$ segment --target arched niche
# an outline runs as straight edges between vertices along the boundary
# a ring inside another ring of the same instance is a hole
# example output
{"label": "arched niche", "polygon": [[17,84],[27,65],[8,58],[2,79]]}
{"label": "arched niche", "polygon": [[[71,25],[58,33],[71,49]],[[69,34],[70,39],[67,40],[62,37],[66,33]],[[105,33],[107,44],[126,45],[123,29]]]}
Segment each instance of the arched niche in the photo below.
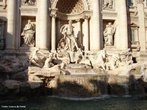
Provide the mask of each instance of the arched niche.
{"label": "arched niche", "polygon": [[73,1],[69,0],[55,0],[52,2],[51,9],[51,15],[56,15],[57,18],[64,20],[73,20],[82,19],[86,16],[90,16],[91,15],[91,11],[89,10],[87,0],[71,0]]}
{"label": "arched niche", "polygon": [[[77,43],[81,45],[78,47],[82,47],[84,42],[83,37],[83,36],[87,36],[86,38],[88,37],[89,34],[88,32],[89,28],[89,21],[91,17],[92,13],[92,12],[90,9],[89,11],[88,0],[54,0],[50,2],[52,3],[51,6],[50,10],[51,20],[52,25],[51,28],[52,38],[54,38],[52,42],[53,42],[52,45],[54,45],[51,47],[55,48],[54,46],[58,47],[58,43],[62,37],[63,36],[60,30],[62,26],[69,23],[69,21],[72,21],[72,26],[74,27],[73,31],[74,35],[77,40]],[[55,44],[54,41],[55,41],[56,41]]]}
{"label": "arched niche", "polygon": [[[54,0],[51,7],[52,8],[54,9],[57,8],[58,1],[59,2],[62,0]],[[82,1],[84,6],[84,10],[88,10],[88,5],[87,0],[80,0]],[[63,1],[65,2],[63,3],[67,3],[66,0]],[[71,2],[71,0],[67,0],[67,1]],[[76,1],[80,1],[78,0],[73,0]]]}

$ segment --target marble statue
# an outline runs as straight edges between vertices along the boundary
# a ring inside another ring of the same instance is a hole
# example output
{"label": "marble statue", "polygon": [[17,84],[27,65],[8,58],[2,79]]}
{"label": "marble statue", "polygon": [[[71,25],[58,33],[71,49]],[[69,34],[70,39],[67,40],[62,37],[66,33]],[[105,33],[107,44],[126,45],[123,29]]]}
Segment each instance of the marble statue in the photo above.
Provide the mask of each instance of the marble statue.
{"label": "marble statue", "polygon": [[113,7],[113,0],[104,0],[103,9],[108,8],[108,9],[112,9]]}
{"label": "marble statue", "polygon": [[130,49],[126,50],[128,51],[124,51],[120,53],[120,62],[121,60],[120,64],[121,66],[128,65],[132,64],[133,63],[132,58],[132,52],[131,54]]}
{"label": "marble statue", "polygon": [[108,61],[106,63],[106,70],[113,70],[119,67],[120,62],[120,58],[119,54],[114,54],[108,58],[107,59]]}
{"label": "marble statue", "polygon": [[61,32],[63,36],[60,40],[58,44],[58,48],[57,51],[59,54],[60,56],[61,54],[65,57],[64,58],[70,59],[70,62],[76,62],[75,60],[76,52],[79,53],[80,48],[79,50],[77,43],[76,38],[74,35],[73,27],[74,28],[72,25],[72,21],[69,21],[69,24],[66,24],[61,27],[60,32]]}
{"label": "marble statue", "polygon": [[43,68],[48,68],[52,67],[53,63],[52,64],[53,54],[52,52],[48,57],[49,58],[46,58]]}
{"label": "marble statue", "polygon": [[58,50],[56,54],[56,59],[60,61],[59,62],[61,61],[62,63],[69,64],[70,62],[70,57],[68,52],[60,50]]}
{"label": "marble statue", "polygon": [[69,47],[68,46],[65,40],[66,40],[68,39],[63,39],[65,38],[61,39],[58,45],[58,49],[56,50],[60,53],[63,53],[67,51]]}
{"label": "marble statue", "polygon": [[81,55],[80,59],[81,60],[77,62],[80,64],[83,64],[88,66],[93,67],[92,63],[88,56],[84,56],[82,57]]}
{"label": "marble statue", "polygon": [[43,59],[45,58],[40,58],[38,54],[39,53],[39,49],[38,48],[34,48],[36,49],[30,54],[29,60],[30,64],[32,64],[36,66],[41,67],[43,66]]}
{"label": "marble statue", "polygon": [[61,27],[60,31],[63,35],[63,36],[60,41],[59,40],[58,46],[60,49],[59,45],[60,47],[62,42],[62,45],[64,41],[64,48],[69,51],[73,51],[72,52],[79,49],[78,48],[78,47],[76,39],[74,35],[73,27],[74,28],[72,25],[72,21],[69,21],[69,24],[66,24]]}
{"label": "marble statue", "polygon": [[143,66],[141,66],[141,71],[140,69],[142,80],[145,82],[147,82],[147,65],[143,64]]}
{"label": "marble statue", "polygon": [[24,42],[27,46],[34,46],[35,44],[35,37],[34,39],[35,35],[34,37],[35,33],[35,25],[30,21],[32,20],[28,20],[28,22],[25,26],[22,33],[21,32],[21,36],[23,36]]}
{"label": "marble statue", "polygon": [[105,46],[112,46],[114,41],[113,42],[113,38],[115,31],[115,29],[114,24],[113,26],[111,22],[109,22],[106,26],[106,27],[103,33],[104,35]]}
{"label": "marble statue", "polygon": [[107,57],[106,52],[105,50],[102,50],[98,52],[97,51],[96,58],[93,65],[95,69],[96,68],[100,68],[104,70],[106,70],[106,55]]}

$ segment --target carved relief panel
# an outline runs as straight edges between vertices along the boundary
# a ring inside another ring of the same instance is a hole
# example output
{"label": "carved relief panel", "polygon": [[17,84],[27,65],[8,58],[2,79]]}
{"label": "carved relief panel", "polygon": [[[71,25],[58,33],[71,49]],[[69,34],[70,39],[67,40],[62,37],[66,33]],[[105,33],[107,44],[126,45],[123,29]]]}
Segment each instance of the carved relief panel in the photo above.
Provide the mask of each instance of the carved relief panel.
{"label": "carved relief panel", "polygon": [[115,1],[116,0],[103,0],[103,10],[109,10],[114,9]]}
{"label": "carved relief panel", "polygon": [[37,0],[21,0],[22,7],[23,6],[36,6],[37,2]]}

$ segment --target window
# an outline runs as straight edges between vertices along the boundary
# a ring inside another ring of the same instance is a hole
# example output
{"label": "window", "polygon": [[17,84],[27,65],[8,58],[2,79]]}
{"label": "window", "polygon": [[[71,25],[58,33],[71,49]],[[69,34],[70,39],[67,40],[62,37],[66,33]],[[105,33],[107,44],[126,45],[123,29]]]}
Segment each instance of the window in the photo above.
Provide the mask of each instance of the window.
{"label": "window", "polygon": [[137,32],[138,34],[138,30],[135,28],[131,28],[131,34],[132,44],[133,44],[138,41],[138,39],[137,36],[138,38]]}
{"label": "window", "polygon": [[140,49],[139,36],[139,28],[136,24],[132,23],[131,26],[131,45],[132,49],[139,50]]}

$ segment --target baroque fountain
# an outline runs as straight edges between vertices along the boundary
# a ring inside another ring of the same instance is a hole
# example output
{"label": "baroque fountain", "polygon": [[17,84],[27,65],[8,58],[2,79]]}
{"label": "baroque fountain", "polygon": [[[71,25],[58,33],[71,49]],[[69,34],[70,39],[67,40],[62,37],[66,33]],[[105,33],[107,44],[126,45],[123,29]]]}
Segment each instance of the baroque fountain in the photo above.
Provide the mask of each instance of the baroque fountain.
{"label": "baroque fountain", "polygon": [[[147,94],[147,66],[146,57],[147,59],[145,36],[146,31],[144,22],[145,12],[143,10],[143,2],[146,3],[146,0],[138,0],[136,5],[131,2],[130,0],[131,6],[127,6],[126,0],[47,0],[0,0],[0,57],[0,110],[14,109],[45,110],[123,110],[146,110],[147,107],[145,98]],[[128,29],[132,30],[132,40]]]}
{"label": "baroque fountain", "polygon": [[[74,35],[73,30],[72,22],[70,20],[69,23],[62,26],[60,30],[62,36],[58,44],[57,51],[50,52],[47,50],[42,50],[38,48],[34,48],[30,53],[26,54],[30,57],[21,59],[21,62],[17,56],[11,58],[10,57],[1,58],[2,63],[1,64],[1,70],[5,70],[3,76],[1,87],[2,95],[9,94],[9,93],[16,94],[33,94],[30,92],[36,93],[37,90],[40,93],[47,94],[66,97],[95,97],[105,95],[122,95],[120,96],[129,95],[146,95],[146,74],[147,64],[142,64],[136,63],[133,59],[132,54],[130,50],[122,51],[110,51],[108,47],[112,45],[113,41],[112,37],[114,32],[112,30],[112,25],[113,24],[109,23],[104,31],[105,41],[105,49],[98,51],[85,51],[84,47],[79,48],[78,44]],[[28,37],[27,33],[23,33],[25,43],[31,45],[32,41],[33,41],[33,37]],[[110,35],[110,29],[112,33]],[[28,93],[25,91],[29,91]]]}

